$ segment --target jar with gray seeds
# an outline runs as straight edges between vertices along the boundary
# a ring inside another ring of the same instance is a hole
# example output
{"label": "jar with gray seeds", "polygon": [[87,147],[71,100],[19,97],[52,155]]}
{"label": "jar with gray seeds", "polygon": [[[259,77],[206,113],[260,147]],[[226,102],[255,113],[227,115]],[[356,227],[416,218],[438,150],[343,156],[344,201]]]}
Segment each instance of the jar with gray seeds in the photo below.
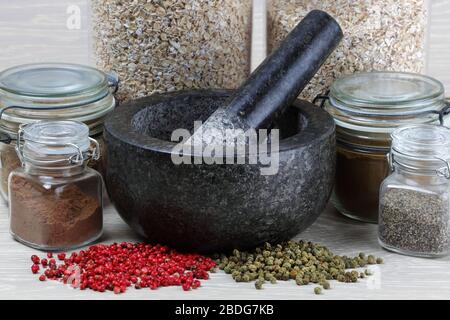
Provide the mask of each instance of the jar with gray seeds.
{"label": "jar with gray seeds", "polygon": [[389,157],[392,172],[383,182],[380,188],[379,219],[379,243],[386,249],[403,254],[425,257],[437,257],[447,255],[450,250],[450,129],[442,126],[430,125],[408,125],[396,129],[392,134],[392,145]]}

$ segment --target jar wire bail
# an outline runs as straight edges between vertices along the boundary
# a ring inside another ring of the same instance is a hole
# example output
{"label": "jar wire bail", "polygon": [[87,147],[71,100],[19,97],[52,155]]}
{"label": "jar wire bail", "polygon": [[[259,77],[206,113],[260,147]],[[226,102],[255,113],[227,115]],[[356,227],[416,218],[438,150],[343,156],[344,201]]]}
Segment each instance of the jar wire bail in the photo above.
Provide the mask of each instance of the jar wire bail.
{"label": "jar wire bail", "polygon": [[[7,111],[11,109],[32,110],[61,110],[79,107],[84,105],[83,104],[77,105],[79,104],[73,104],[75,105],[63,106],[39,107],[39,108],[27,106],[21,106],[15,105],[7,106],[3,108],[0,108],[0,121],[3,117],[3,114]],[[112,94],[116,94],[119,88],[120,82],[118,75],[114,72],[105,73],[108,84],[109,89]],[[14,139],[6,133],[0,131],[0,143],[10,144]],[[118,102],[116,101],[116,107]]]}
{"label": "jar wire bail", "polygon": [[[68,106],[64,106],[40,107],[39,108],[31,107],[20,106],[12,105],[13,106],[9,106],[2,108],[0,108],[0,120],[1,122],[4,112],[11,109],[32,110],[57,110],[68,109],[76,107],[79,107],[79,105]],[[10,144],[14,139],[12,138],[6,133],[0,131],[0,142],[6,144]],[[19,127],[22,126],[21,124]]]}
{"label": "jar wire bail", "polygon": [[[436,156],[433,156],[433,158],[440,161],[444,163],[445,166],[439,169],[436,169],[435,171],[437,175],[443,177],[447,179],[450,179],[450,161]],[[395,171],[394,161],[395,163],[394,155],[391,150],[387,155],[389,165],[391,172]],[[416,168],[412,166],[409,166],[405,164],[402,164],[402,166],[407,168],[411,170],[415,170]]]}
{"label": "jar wire bail", "polygon": [[[440,125],[444,125],[444,117],[449,114],[450,114],[450,101],[445,101],[445,107],[438,111],[437,110],[433,110],[425,112],[423,112],[424,115],[429,114],[434,114],[438,115],[438,117]],[[312,103],[317,105],[317,102],[321,101],[320,102],[319,107],[323,109],[326,101],[331,99],[329,98],[330,90],[328,90],[323,94],[319,94],[313,99]]]}
{"label": "jar wire bail", "polygon": [[[78,145],[72,143],[56,144],[52,144],[55,146],[67,147],[72,147],[76,150],[75,154],[65,159],[51,160],[34,160],[32,161],[42,164],[55,164],[66,163],[68,162],[73,165],[82,165],[87,158],[90,158],[97,161],[100,157],[100,147],[98,141],[90,137],[89,136],[89,141],[94,144],[94,148],[85,156],[83,152]],[[27,160],[23,153],[23,137],[24,129],[28,124],[20,125],[17,137],[17,143],[15,149],[21,163],[23,167],[26,160]],[[41,142],[33,141],[34,143],[38,143],[42,144]]]}
{"label": "jar wire bail", "polygon": [[444,117],[449,114],[450,114],[450,101],[445,101],[446,106],[443,109],[439,111],[434,111],[436,110],[430,111],[430,113],[435,114],[437,114],[439,118],[439,121],[441,126],[444,125]]}
{"label": "jar wire bail", "polygon": [[321,109],[322,108],[323,110],[326,101],[330,99],[329,95],[330,91],[331,90],[327,90],[324,94],[319,94],[313,99],[312,103],[315,104],[319,101],[321,101],[319,105]]}
{"label": "jar wire bail", "polygon": [[120,82],[119,78],[117,74],[113,72],[107,72],[106,75],[108,82],[110,88],[112,88],[111,90],[112,94],[114,94],[118,91]]}

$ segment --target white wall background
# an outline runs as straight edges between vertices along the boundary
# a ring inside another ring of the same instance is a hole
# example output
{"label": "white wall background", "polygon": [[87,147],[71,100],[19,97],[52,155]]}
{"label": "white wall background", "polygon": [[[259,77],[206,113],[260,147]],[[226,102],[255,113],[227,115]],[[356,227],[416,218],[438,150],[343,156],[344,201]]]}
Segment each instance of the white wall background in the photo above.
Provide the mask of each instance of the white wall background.
{"label": "white wall background", "polygon": [[[89,32],[90,28],[89,21],[89,0],[0,0],[0,70],[14,65],[31,62],[42,61],[74,62],[85,64],[92,64],[91,47]],[[447,89],[447,94],[450,98],[450,0],[431,0],[431,5],[427,59],[427,73],[443,81]],[[78,7],[80,11],[78,16]]]}
{"label": "white wall background", "polygon": [[[89,21],[89,0],[0,0],[0,70],[18,64],[41,61],[70,62],[87,64],[91,62],[90,56]],[[79,17],[78,21],[72,17]],[[80,9],[79,15],[76,11]]]}
{"label": "white wall background", "polygon": [[448,98],[450,95],[450,0],[429,0],[431,5],[431,10],[429,18],[428,32],[428,36],[426,72],[430,75],[436,77],[445,84]]}

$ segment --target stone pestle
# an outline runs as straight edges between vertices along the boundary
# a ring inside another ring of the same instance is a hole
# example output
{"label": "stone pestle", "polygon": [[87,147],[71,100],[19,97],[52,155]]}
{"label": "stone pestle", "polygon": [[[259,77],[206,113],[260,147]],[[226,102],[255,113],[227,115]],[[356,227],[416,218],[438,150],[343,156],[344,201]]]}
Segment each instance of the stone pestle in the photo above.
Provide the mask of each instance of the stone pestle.
{"label": "stone pestle", "polygon": [[342,30],[336,21],[326,12],[315,10],[307,14],[305,18],[290,32],[286,38],[274,52],[268,56],[233,95],[226,106],[218,109],[196,130],[187,142],[191,144],[214,145],[234,144],[243,142],[242,130],[269,128],[273,121],[279,117],[287,107],[291,105],[339,43],[343,36]]}

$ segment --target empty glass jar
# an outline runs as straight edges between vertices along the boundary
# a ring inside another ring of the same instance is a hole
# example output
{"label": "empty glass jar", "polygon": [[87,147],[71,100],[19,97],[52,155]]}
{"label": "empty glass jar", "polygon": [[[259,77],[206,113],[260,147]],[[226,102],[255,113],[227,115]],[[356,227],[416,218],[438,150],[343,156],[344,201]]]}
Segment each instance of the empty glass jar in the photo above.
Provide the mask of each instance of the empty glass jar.
{"label": "empty glass jar", "polygon": [[432,78],[416,74],[392,72],[355,73],[339,79],[332,86],[324,108],[334,117],[336,124],[337,150],[336,178],[332,201],[338,211],[349,217],[366,222],[377,223],[378,219],[379,189],[381,183],[389,172],[387,157],[391,142],[390,133],[401,125],[416,123],[439,123],[439,113],[446,108],[443,85],[438,81]]}
{"label": "empty glass jar", "polygon": [[[90,136],[95,138],[103,147],[103,140],[102,135],[104,118],[115,108],[116,102],[113,94],[117,88],[117,79],[91,67],[73,64],[40,63],[17,66],[0,72],[0,193],[6,201],[8,197],[7,182],[10,172],[21,165],[15,151],[17,135],[20,125],[32,123],[41,120],[71,120],[80,121],[88,125],[90,132]],[[101,172],[101,163],[92,161],[91,165]]]}
{"label": "empty glass jar", "polygon": [[23,126],[19,131],[16,150],[23,167],[13,170],[9,177],[10,232],[15,239],[29,246],[44,250],[67,250],[86,245],[101,236],[103,224],[102,203],[103,182],[100,173],[86,166],[89,161],[99,159],[99,145],[95,140],[89,137],[89,127],[81,122],[67,121],[42,121]]}
{"label": "empty glass jar", "polygon": [[450,129],[441,126],[425,125],[411,125],[399,128],[393,132],[390,156],[391,173],[383,182],[380,188],[379,223],[379,241],[382,246],[392,251],[415,256],[434,257],[448,254],[450,247]]}

